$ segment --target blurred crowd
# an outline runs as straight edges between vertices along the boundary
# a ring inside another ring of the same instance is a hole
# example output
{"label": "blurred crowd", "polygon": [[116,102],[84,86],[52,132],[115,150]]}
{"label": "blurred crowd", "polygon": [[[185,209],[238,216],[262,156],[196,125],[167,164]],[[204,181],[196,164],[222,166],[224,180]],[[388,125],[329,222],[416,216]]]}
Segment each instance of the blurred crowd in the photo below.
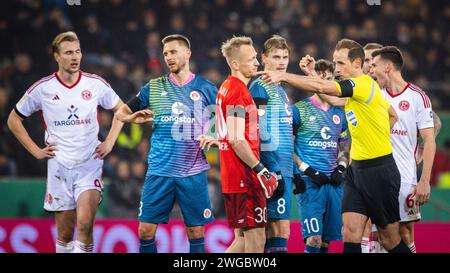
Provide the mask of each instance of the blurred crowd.
{"label": "blurred crowd", "polygon": [[[20,0],[3,2],[0,13],[0,176],[21,177],[46,176],[46,162],[37,161],[13,138],[6,125],[8,114],[29,86],[41,78],[54,72],[57,67],[52,57],[50,43],[58,33],[69,30],[76,31],[80,39],[83,53],[82,70],[105,77],[124,102],[134,96],[145,82],[167,72],[162,55],[161,38],[168,34],[179,33],[186,35],[191,41],[192,48],[191,69],[219,86],[229,72],[220,50],[221,43],[234,35],[247,35],[252,37],[259,52],[264,41],[273,34],[277,33],[287,38],[291,48],[289,72],[300,73],[298,62],[300,57],[307,54],[320,58],[332,59],[331,55],[336,42],[344,36],[362,43],[376,42],[386,45],[397,45],[403,52],[405,61],[404,72],[407,79],[426,90],[437,112],[450,108],[450,71],[450,35],[448,31],[450,16],[450,5],[444,1],[422,1],[418,0],[396,1],[382,1],[380,6],[372,6],[361,0],[239,0],[166,0],[162,1],[140,0],[81,0],[81,6],[69,6],[65,0]],[[129,200],[138,200],[146,168],[146,161],[151,133],[151,126],[126,125],[123,130],[113,151],[105,162],[104,177],[111,180],[109,203],[120,204],[112,207],[110,214],[135,216],[137,203]],[[39,145],[43,145],[43,130],[41,116],[36,114],[23,122],[31,136]],[[218,195],[218,207],[221,199],[219,194],[220,188],[216,156],[212,154],[214,165],[209,174],[212,193]],[[112,117],[109,112],[101,111],[99,117],[101,129],[99,139],[106,138]],[[438,153],[442,171],[450,171],[450,142]],[[289,88],[288,93],[293,102],[306,95]],[[216,213],[224,213],[218,208]]]}

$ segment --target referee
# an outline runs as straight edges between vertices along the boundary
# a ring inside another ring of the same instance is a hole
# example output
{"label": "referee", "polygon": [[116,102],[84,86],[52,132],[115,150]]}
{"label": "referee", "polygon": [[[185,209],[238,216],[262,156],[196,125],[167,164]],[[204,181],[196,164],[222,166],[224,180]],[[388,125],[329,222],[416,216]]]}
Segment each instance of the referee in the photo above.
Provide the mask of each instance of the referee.
{"label": "referee", "polygon": [[[311,76],[302,76],[274,71],[269,72],[263,71],[258,73],[264,81],[271,83],[284,81],[300,89],[311,92],[328,95],[341,98],[330,98],[331,103],[344,106],[352,141],[350,156],[352,161],[346,172],[348,177],[344,187],[342,210],[343,226],[344,253],[361,253],[361,241],[365,225],[369,217],[378,228],[381,243],[385,249],[392,253],[410,253],[409,249],[401,239],[399,229],[399,205],[400,175],[392,154],[393,150],[390,140],[390,129],[397,120],[395,111],[383,96],[378,85],[372,78],[363,74],[364,50],[360,44],[352,40],[342,39],[337,43],[333,56],[333,60],[336,65],[335,73],[339,82],[323,80],[310,73]],[[309,67],[314,66],[314,59],[308,56],[302,59],[300,65],[305,72],[310,71]]]}

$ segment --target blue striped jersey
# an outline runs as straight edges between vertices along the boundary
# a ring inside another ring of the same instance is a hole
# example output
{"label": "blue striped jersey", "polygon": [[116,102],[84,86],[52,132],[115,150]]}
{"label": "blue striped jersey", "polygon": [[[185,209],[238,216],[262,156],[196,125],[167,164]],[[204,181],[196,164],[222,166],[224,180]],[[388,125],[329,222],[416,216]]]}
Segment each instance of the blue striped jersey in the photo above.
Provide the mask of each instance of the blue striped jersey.
{"label": "blue striped jersey", "polygon": [[293,130],[292,126],[293,120],[291,107],[289,105],[289,100],[281,84],[268,84],[258,78],[252,82],[249,89],[255,102],[262,100],[266,102],[265,105],[260,105],[258,110],[260,134],[260,152],[261,162],[271,171],[281,171],[282,175],[286,177],[293,177],[293,154],[294,150],[293,137]]}
{"label": "blue striped jersey", "polygon": [[295,143],[295,151],[302,161],[306,163],[316,170],[330,176],[337,165],[338,142],[343,141],[347,141],[347,122],[342,108],[338,107],[331,107],[326,111],[320,108],[313,103],[314,99],[310,97],[296,103],[293,108]]}
{"label": "blue striped jersey", "polygon": [[209,131],[211,114],[214,110],[217,89],[215,85],[202,77],[197,75],[188,83],[181,87],[170,80],[169,74],[149,81],[140,91],[137,96],[140,102],[140,109],[149,109],[155,112],[154,117],[150,149],[148,157],[148,168],[147,175],[155,175],[169,177],[185,177],[194,175],[210,168],[202,150],[199,146],[198,136]]}

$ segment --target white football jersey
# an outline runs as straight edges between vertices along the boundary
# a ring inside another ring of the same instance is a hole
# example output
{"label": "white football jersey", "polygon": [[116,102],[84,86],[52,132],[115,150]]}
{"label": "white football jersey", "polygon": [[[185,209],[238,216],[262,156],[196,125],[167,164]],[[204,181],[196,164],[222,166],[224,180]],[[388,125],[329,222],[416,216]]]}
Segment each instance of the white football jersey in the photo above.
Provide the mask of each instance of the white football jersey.
{"label": "white football jersey", "polygon": [[395,110],[399,119],[391,130],[391,142],[394,150],[393,155],[401,176],[402,183],[417,184],[417,162],[419,130],[434,127],[432,106],[430,100],[424,91],[409,82],[403,91],[395,95],[387,89],[382,89],[382,92]]}
{"label": "white football jersey", "polygon": [[97,110],[99,105],[105,109],[112,109],[119,101],[119,97],[105,80],[96,75],[80,71],[78,79],[73,85],[69,86],[62,82],[56,73],[42,79],[33,84],[25,93],[21,100],[17,104],[15,110],[20,116],[24,118],[28,117],[35,112],[41,110],[44,122],[45,136],[45,144],[56,144],[55,158],[58,162],[70,169],[86,161],[92,157],[99,142],[98,137],[99,127]]}

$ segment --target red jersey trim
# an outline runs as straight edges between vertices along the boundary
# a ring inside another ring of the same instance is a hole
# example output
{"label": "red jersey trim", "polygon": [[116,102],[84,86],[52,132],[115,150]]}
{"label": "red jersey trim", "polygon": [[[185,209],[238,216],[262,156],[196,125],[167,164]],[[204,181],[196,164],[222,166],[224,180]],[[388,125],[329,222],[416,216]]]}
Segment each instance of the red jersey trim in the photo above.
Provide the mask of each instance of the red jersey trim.
{"label": "red jersey trim", "polygon": [[31,86],[27,89],[26,93],[30,94],[35,88],[41,84],[50,80],[56,76],[53,74],[48,76],[47,76],[36,82]]}
{"label": "red jersey trim", "polygon": [[402,94],[408,89],[409,86],[410,88],[411,83],[410,85],[409,81],[402,91],[396,94],[393,94],[390,90],[386,88],[387,93],[393,98],[394,98],[401,95]]}
{"label": "red jersey trim", "polygon": [[76,81],[76,82],[71,85],[70,86],[64,83],[58,75],[56,71],[55,74],[54,74],[59,82],[65,87],[69,89],[72,89],[74,87],[80,82],[82,73],[83,72],[79,71],[77,80]]}
{"label": "red jersey trim", "polygon": [[430,101],[428,97],[424,91],[418,87],[412,84],[411,83],[410,88],[411,90],[416,92],[420,94],[422,98],[424,105],[425,108],[429,108],[431,105]]}
{"label": "red jersey trim", "polygon": [[82,74],[86,77],[95,79],[99,80],[104,83],[107,87],[110,87],[110,85],[106,80],[99,76],[95,74],[85,73],[87,72],[82,72]]}

